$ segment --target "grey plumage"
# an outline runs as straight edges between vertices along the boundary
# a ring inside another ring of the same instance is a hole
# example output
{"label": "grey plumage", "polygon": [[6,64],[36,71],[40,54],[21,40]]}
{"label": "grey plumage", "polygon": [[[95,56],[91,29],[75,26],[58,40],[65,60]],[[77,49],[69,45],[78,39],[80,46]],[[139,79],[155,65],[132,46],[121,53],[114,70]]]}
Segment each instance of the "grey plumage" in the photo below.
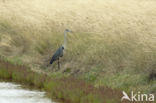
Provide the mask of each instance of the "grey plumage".
{"label": "grey plumage", "polygon": [[58,60],[58,67],[59,65],[59,58],[62,57],[63,57],[63,53],[65,48],[66,48],[66,36],[67,32],[73,32],[67,29],[65,29],[64,36],[64,45],[63,45],[57,49],[57,50],[52,57],[51,61],[50,59],[50,64],[53,64],[54,61]]}
{"label": "grey plumage", "polygon": [[50,63],[50,64],[54,64],[52,63],[60,58],[58,57],[62,57],[63,55],[63,53],[64,47],[62,46],[58,49],[57,50],[54,55],[53,55],[51,60]]}

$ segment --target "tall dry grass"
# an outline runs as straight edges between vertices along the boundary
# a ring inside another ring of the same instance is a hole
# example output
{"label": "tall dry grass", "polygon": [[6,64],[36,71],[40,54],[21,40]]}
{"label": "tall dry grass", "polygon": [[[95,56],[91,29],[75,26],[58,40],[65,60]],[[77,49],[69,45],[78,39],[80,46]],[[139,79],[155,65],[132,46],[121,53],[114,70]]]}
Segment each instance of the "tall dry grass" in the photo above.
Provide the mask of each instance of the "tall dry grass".
{"label": "tall dry grass", "polygon": [[[0,54],[9,57],[17,62],[23,61],[34,68],[40,67],[45,68],[51,56],[55,51],[63,42],[63,32],[66,27],[74,31],[74,33],[68,35],[68,48],[64,56],[61,61],[61,68],[60,72],[70,69],[69,74],[78,74],[83,75],[87,79],[96,83],[96,86],[105,85],[117,88],[126,88],[136,89],[133,87],[137,86],[143,90],[155,91],[155,81],[148,83],[148,74],[155,69],[156,65],[156,1],[154,0],[133,0],[129,1],[121,0],[116,1],[116,0],[68,0],[30,0],[0,0]],[[51,68],[56,69],[58,64],[54,64]]]}

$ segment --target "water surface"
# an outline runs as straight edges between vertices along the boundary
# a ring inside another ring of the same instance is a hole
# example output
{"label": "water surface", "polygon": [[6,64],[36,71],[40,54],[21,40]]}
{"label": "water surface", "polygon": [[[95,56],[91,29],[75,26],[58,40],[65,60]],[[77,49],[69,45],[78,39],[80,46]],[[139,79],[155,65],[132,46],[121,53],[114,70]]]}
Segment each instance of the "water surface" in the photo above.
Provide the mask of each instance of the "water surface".
{"label": "water surface", "polygon": [[57,103],[50,100],[52,99],[50,99],[46,97],[45,96],[45,92],[42,92],[34,90],[35,91],[27,90],[22,88],[21,85],[13,84],[15,83],[0,82],[0,103]]}

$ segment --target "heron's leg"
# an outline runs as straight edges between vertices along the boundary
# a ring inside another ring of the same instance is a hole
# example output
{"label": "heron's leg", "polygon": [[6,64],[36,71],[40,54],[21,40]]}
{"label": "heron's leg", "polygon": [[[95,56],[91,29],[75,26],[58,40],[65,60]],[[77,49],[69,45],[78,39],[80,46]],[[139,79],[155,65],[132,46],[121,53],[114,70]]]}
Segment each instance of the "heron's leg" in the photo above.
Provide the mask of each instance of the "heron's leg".
{"label": "heron's leg", "polygon": [[60,65],[59,58],[58,59],[58,69],[60,69]]}

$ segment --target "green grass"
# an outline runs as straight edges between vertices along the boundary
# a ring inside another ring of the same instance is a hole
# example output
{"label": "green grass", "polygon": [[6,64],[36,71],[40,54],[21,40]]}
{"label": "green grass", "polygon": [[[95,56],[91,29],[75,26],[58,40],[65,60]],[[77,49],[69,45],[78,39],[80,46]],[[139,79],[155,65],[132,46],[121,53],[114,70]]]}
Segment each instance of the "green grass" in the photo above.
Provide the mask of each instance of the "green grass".
{"label": "green grass", "polygon": [[[103,89],[103,87],[97,88],[96,88],[91,84],[80,79],[73,77],[69,77],[53,78],[50,76],[46,74],[41,74],[31,71],[30,68],[27,67],[23,65],[12,64],[7,61],[5,61],[1,59],[0,62],[0,78],[4,80],[7,80],[22,84],[30,87],[35,88],[46,91],[49,97],[57,99],[63,102],[74,103],[103,103],[107,100],[112,101],[111,103],[119,103],[120,101],[121,92],[116,90],[111,90],[113,89],[107,88]],[[113,94],[111,93],[114,92]],[[114,102],[113,101],[111,100],[114,100]],[[107,95],[106,93],[107,91]]]}

